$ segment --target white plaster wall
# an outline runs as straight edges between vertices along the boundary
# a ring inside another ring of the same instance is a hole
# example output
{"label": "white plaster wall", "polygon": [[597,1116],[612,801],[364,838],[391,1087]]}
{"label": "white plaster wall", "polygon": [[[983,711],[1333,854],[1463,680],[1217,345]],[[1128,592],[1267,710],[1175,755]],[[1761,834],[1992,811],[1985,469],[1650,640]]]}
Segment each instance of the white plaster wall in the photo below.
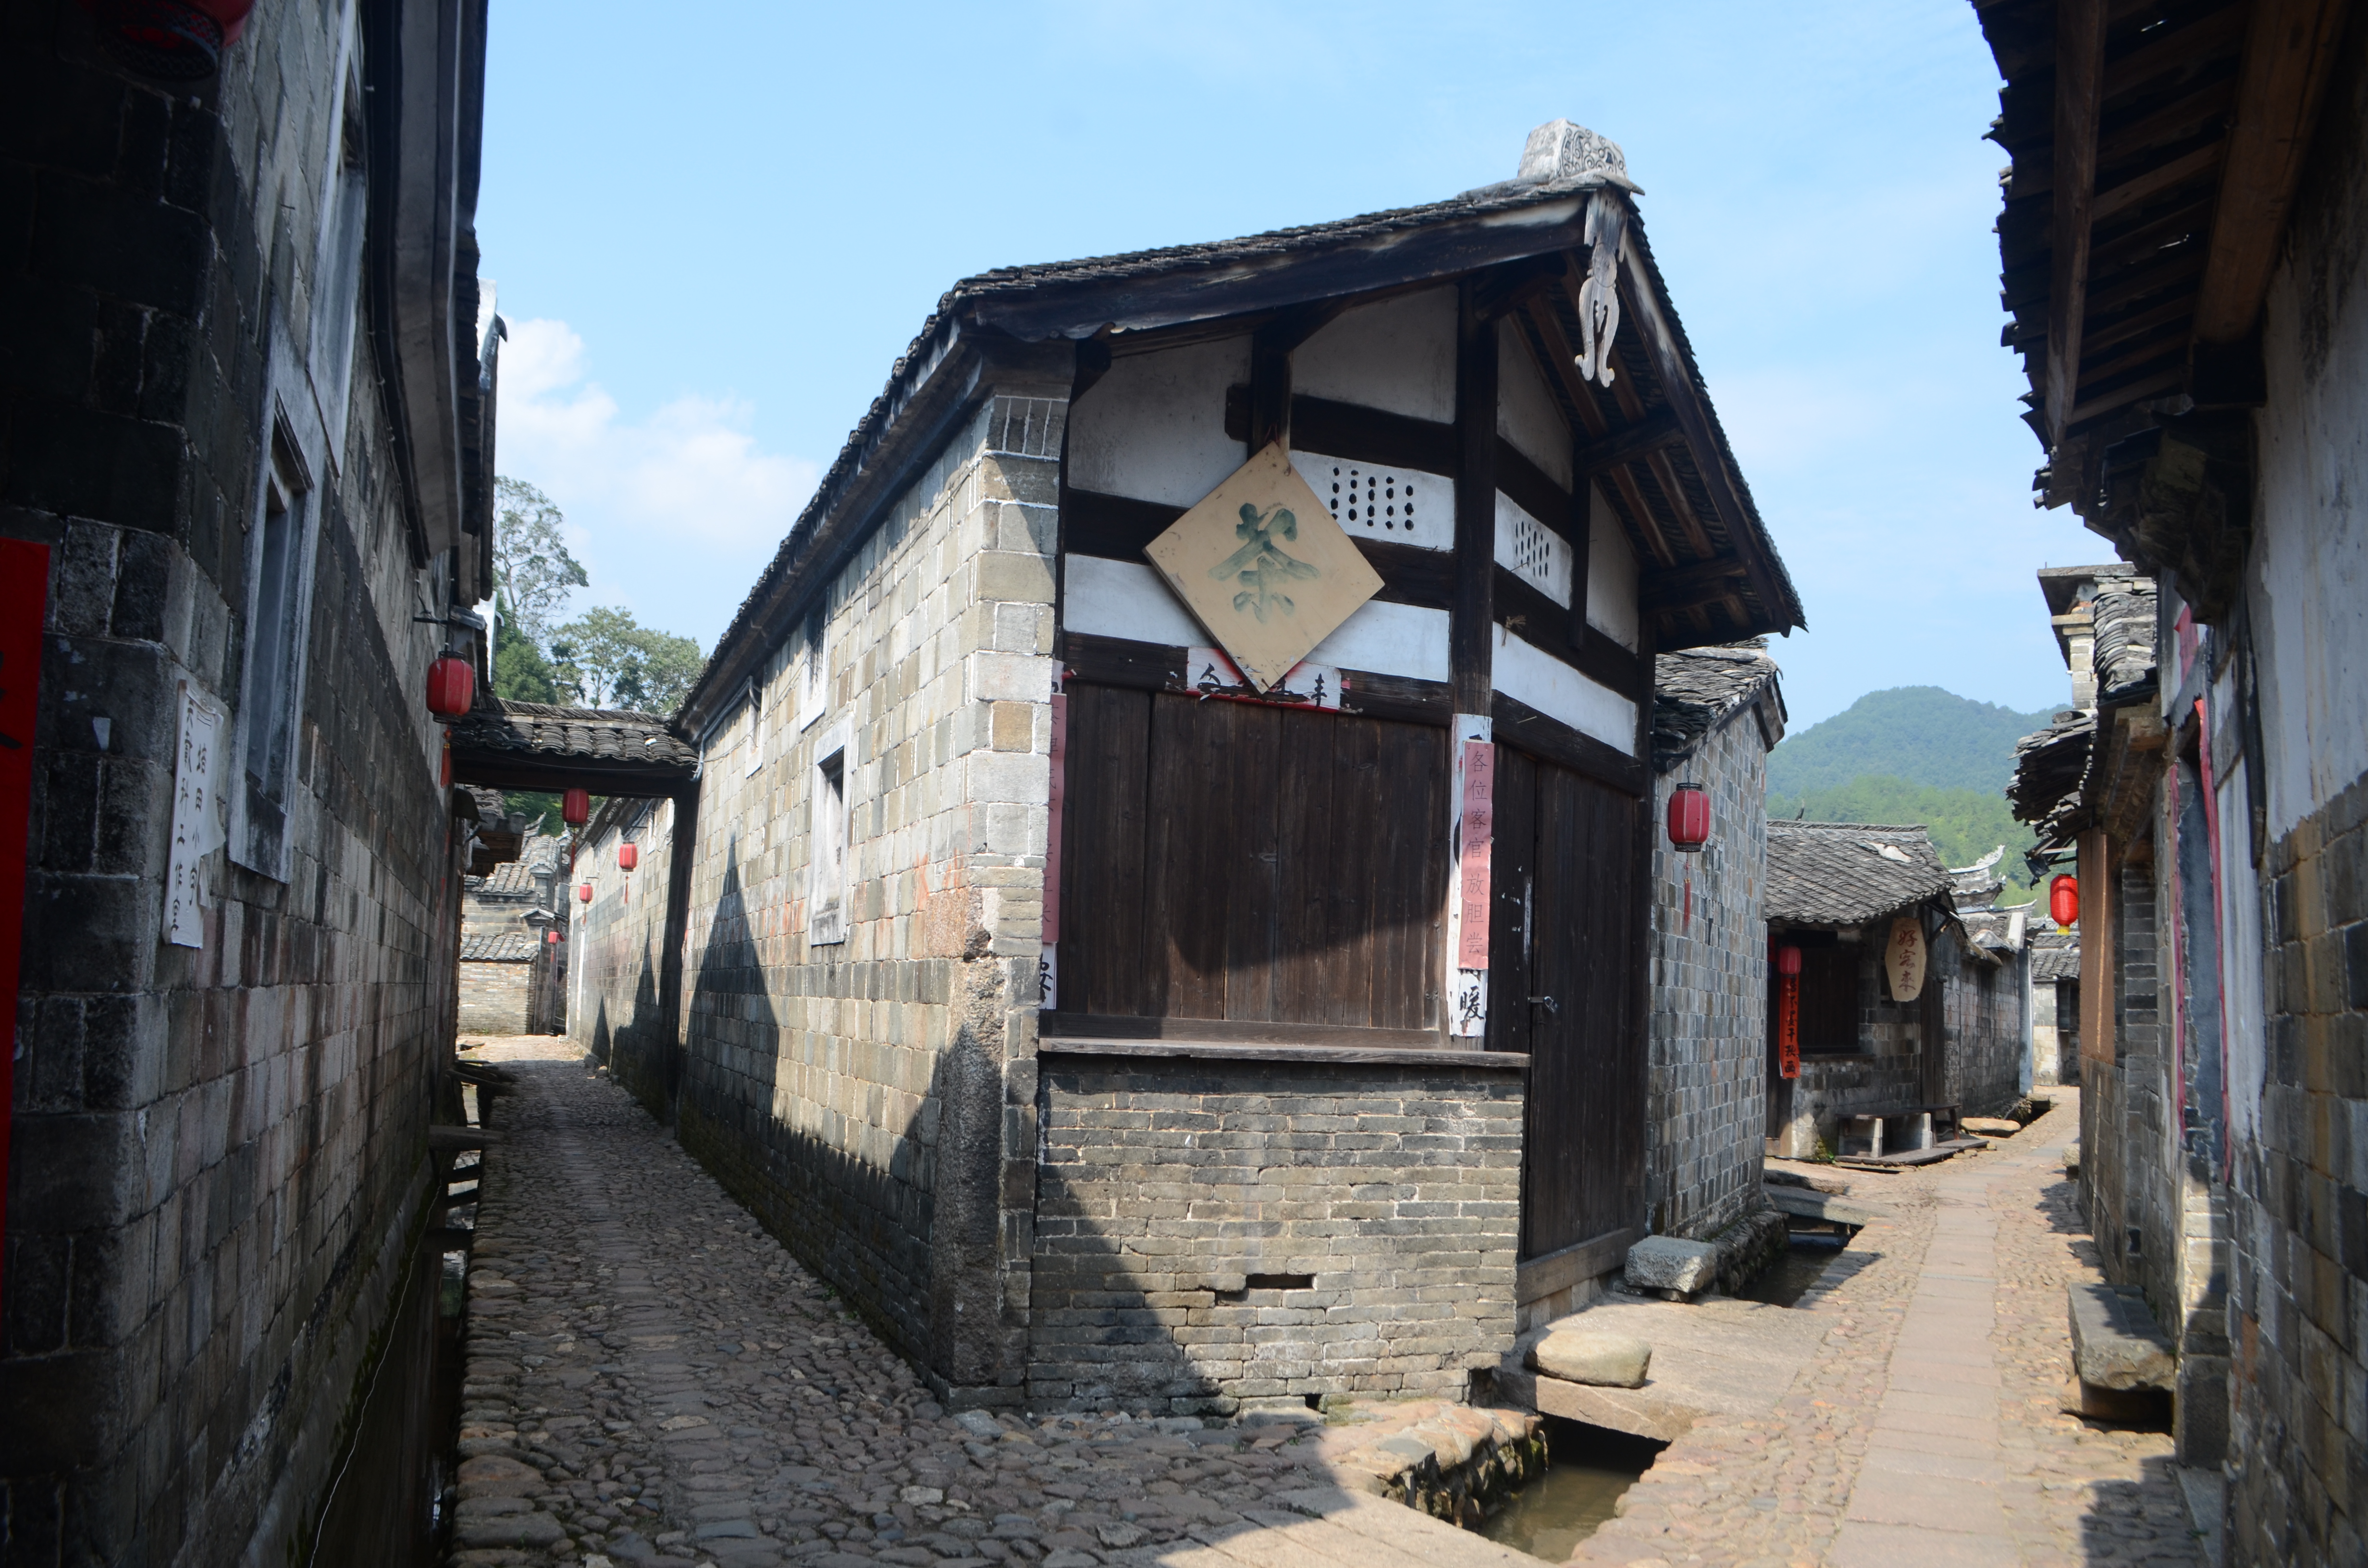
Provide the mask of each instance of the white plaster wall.
{"label": "white plaster wall", "polygon": [[1249,339],[1245,336],[1120,358],[1072,408],[1068,449],[1069,483],[1074,487],[1184,506],[1195,505],[1240,466],[1247,455],[1242,443],[1228,437],[1224,427],[1225,390],[1249,379]]}
{"label": "white plaster wall", "polygon": [[1456,295],[1448,286],[1349,310],[1306,340],[1292,355],[1293,392],[1440,422],[1452,421],[1454,411]]}
{"label": "white plaster wall", "polygon": [[1639,644],[1638,566],[1618,517],[1596,486],[1589,484],[1589,562],[1586,608],[1588,623],[1632,651]]}
{"label": "white plaster wall", "polygon": [[1636,755],[1637,709],[1633,701],[1602,687],[1555,656],[1538,648],[1500,626],[1497,626],[1492,663],[1494,688],[1626,755]]}
{"label": "white plaster wall", "polygon": [[2368,499],[2368,153],[2352,152],[2348,180],[2300,222],[2268,296],[2264,333],[2269,402],[2257,417],[2260,482],[2253,557],[2252,624],[2259,649],[2269,835],[2282,837],[2368,769],[2368,536],[2360,510]]}
{"label": "white plaster wall", "polygon": [[1152,567],[1141,562],[1073,554],[1064,560],[1063,629],[1084,633],[1175,646],[1205,645],[1212,640]]}
{"label": "white plaster wall", "polygon": [[1567,490],[1572,483],[1572,442],[1569,430],[1524,337],[1509,320],[1503,320],[1498,328],[1499,384],[1498,433]]}

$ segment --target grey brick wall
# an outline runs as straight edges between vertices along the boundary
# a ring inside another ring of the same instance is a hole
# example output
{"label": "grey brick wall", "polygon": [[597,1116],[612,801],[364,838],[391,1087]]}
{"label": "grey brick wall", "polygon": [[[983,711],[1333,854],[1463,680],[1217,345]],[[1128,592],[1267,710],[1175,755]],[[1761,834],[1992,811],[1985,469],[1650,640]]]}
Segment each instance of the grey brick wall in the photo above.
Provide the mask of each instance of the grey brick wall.
{"label": "grey brick wall", "polygon": [[0,92],[14,110],[0,156],[0,203],[11,215],[0,302],[0,533],[51,547],[14,1085],[5,1337],[0,1337],[0,1535],[8,1561],[215,1563],[281,1560],[317,1506],[428,1184],[425,1137],[437,1056],[450,1038],[458,882],[436,768],[439,735],[419,697],[431,631],[410,621],[430,573],[416,573],[365,333],[356,353],[344,441],[313,462],[318,534],[289,799],[292,824],[284,881],[207,858],[203,948],[160,941],[176,741],[175,691],[185,679],[236,717],[246,644],[244,585],[264,441],[269,344],[307,358],[323,165],[335,150],[336,9],[281,6],[258,17],[219,81],[196,86],[133,81],[97,50],[82,9],[50,0],[0,16]]}
{"label": "grey brick wall", "polygon": [[[1038,1115],[1042,1130],[1026,1392],[1038,1408],[1157,1408],[1181,1414],[1224,1413],[1253,1398],[1424,1394],[1462,1397],[1473,1369],[1493,1366],[1512,1346],[1523,1101],[1519,1072],[1455,1065],[1400,1067],[1050,1056],[1042,1062]],[[1284,1288],[1254,1277],[1308,1276],[1305,1288]]]}
{"label": "grey brick wall", "polygon": [[2263,973],[2268,1025],[2259,1142],[2239,1151],[2228,1201],[2233,1229],[2229,1313],[2233,1417],[2230,1442],[2232,1561],[2360,1562],[2368,1506],[2368,778],[2362,778],[2268,849],[2262,869],[2268,884],[2264,926],[2271,944]]}
{"label": "grey brick wall", "polygon": [[1713,805],[1713,835],[1704,851],[1680,855],[1656,830],[1652,896],[1652,979],[1645,1158],[1647,1209],[1656,1233],[1706,1238],[1736,1218],[1759,1196],[1765,1139],[1767,1058],[1767,931],[1761,906],[1766,856],[1765,741],[1748,705],[1712,730],[1677,770],[1657,781],[1653,810],[1657,829],[1679,776],[1703,786]]}
{"label": "grey brick wall", "polygon": [[529,1004],[537,966],[529,961],[479,961],[459,963],[458,1029],[464,1034],[507,1036],[529,1033]]}

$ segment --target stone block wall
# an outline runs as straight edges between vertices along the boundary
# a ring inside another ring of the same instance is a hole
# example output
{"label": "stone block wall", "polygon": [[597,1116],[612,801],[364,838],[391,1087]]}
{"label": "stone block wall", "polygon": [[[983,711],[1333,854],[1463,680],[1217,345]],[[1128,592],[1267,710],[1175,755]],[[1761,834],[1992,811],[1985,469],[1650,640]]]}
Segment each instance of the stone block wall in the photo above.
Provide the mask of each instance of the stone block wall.
{"label": "stone block wall", "polygon": [[2268,883],[2264,926],[2271,945],[2262,974],[2269,1030],[2258,1142],[2239,1148],[2228,1200],[2232,1228],[2229,1311],[2232,1408],[2229,1460],[2232,1561],[2360,1562],[2368,1510],[2368,778],[2361,778],[2269,847],[2262,869]]}
{"label": "stone block wall", "polygon": [[1951,937],[1935,944],[1932,983],[1946,976],[1943,1002],[1946,1099],[1955,1101],[1964,1115],[1998,1115],[2021,1098],[2021,1076],[2025,1062],[2022,1019],[2021,959],[2014,956],[2000,963],[1987,962],[1964,952]]}
{"label": "stone block wall", "polygon": [[1702,785],[1713,802],[1713,833],[1703,851],[1681,855],[1656,832],[1652,894],[1652,981],[1646,1099],[1645,1176],[1647,1210],[1654,1232],[1703,1239],[1732,1221],[1759,1199],[1765,1137],[1768,1061],[1767,928],[1760,906],[1766,863],[1765,741],[1748,704],[1713,728],[1677,770],[1656,781],[1652,821],[1661,823],[1679,776]]}
{"label": "stone block wall", "polygon": [[1495,1366],[1513,1345],[1523,1104],[1521,1073],[1474,1064],[1397,1066],[1062,1055],[1046,1056],[1040,1071],[1041,1149],[1027,1383],[1028,1402],[1040,1408],[1160,1408],[1178,1414],[1228,1413],[1245,1399],[1415,1394],[1463,1398],[1473,1370]]}
{"label": "stone block wall", "polygon": [[[673,1117],[670,1054],[675,1041],[660,1006],[660,994],[676,802],[661,800],[619,801],[587,825],[585,845],[579,855],[574,880],[595,888],[593,902],[571,904],[575,921],[571,940],[571,969],[578,969],[568,1003],[567,1033],[661,1121]],[[619,846],[632,842],[639,857],[633,871],[618,867]]]}
{"label": "stone block wall", "polygon": [[[801,624],[780,632],[750,719],[745,704],[706,738],[686,972],[684,1074],[677,1110],[680,1140],[790,1245],[847,1295],[955,1403],[1014,1403],[1023,1370],[1035,1144],[1034,1032],[1049,810],[1055,539],[1064,400],[996,394],[964,425],[879,521]],[[820,748],[845,741],[847,939],[814,943],[809,901]],[[822,698],[803,724],[798,689],[814,628],[825,656]]]}
{"label": "stone block wall", "polygon": [[[11,345],[0,388],[0,533],[51,549],[16,1062],[5,1335],[0,1335],[0,1533],[8,1561],[221,1563],[290,1557],[319,1503],[429,1187],[425,1130],[450,1027],[459,878],[435,767],[439,737],[418,696],[432,631],[411,621],[439,565],[417,573],[358,300],[313,301],[324,167],[336,148],[337,7],[277,7],[202,88],[132,80],[98,50],[83,9],[48,0],[0,15],[0,93],[13,108],[0,167],[15,241],[0,257],[0,337]],[[249,536],[275,397],[311,470],[313,549],[290,760],[288,857],[272,877],[208,855],[200,948],[161,940],[181,682],[222,707],[224,747],[235,744],[245,658]],[[358,344],[345,381],[307,387],[339,365],[315,336],[348,326]]]}
{"label": "stone block wall", "polygon": [[466,961],[459,964],[458,1028],[461,1033],[491,1036],[520,1035],[529,1032],[529,1008],[537,965],[530,961]]}

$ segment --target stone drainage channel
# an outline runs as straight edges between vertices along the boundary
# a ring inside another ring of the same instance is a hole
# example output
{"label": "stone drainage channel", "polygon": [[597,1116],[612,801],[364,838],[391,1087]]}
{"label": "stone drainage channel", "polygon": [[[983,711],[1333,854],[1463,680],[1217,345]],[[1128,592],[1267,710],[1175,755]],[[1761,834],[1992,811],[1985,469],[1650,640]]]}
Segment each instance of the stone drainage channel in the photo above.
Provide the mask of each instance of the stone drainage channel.
{"label": "stone drainage channel", "polygon": [[[1525,1454],[1539,1460],[1493,1488],[1486,1483],[1444,1489],[1455,1501],[1446,1509],[1429,1501],[1418,1487],[1393,1483],[1386,1493],[1444,1517],[1456,1517],[1452,1506],[1465,1509],[1458,1520],[1491,1540],[1547,1562],[1565,1562],[1600,1526],[1617,1514],[1621,1499],[1668,1445],[1665,1441],[1568,1419],[1535,1416],[1536,1434]],[[1818,1217],[1787,1215],[1785,1245],[1768,1254],[1755,1275],[1733,1290],[1736,1299],[1791,1309],[1814,1289],[1863,1226]]]}

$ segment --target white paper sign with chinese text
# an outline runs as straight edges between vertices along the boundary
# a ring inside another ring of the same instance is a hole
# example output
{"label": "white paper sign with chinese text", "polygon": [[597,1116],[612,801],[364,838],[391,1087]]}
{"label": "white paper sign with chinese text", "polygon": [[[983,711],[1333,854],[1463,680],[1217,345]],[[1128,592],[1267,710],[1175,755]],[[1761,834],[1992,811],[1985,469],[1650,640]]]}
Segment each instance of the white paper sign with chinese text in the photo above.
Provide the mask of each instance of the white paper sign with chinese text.
{"label": "white paper sign with chinese text", "polygon": [[216,784],[223,712],[183,681],[179,689],[178,735],[175,764],[174,801],[164,922],[165,940],[172,945],[202,948],[202,858],[223,840]]}

